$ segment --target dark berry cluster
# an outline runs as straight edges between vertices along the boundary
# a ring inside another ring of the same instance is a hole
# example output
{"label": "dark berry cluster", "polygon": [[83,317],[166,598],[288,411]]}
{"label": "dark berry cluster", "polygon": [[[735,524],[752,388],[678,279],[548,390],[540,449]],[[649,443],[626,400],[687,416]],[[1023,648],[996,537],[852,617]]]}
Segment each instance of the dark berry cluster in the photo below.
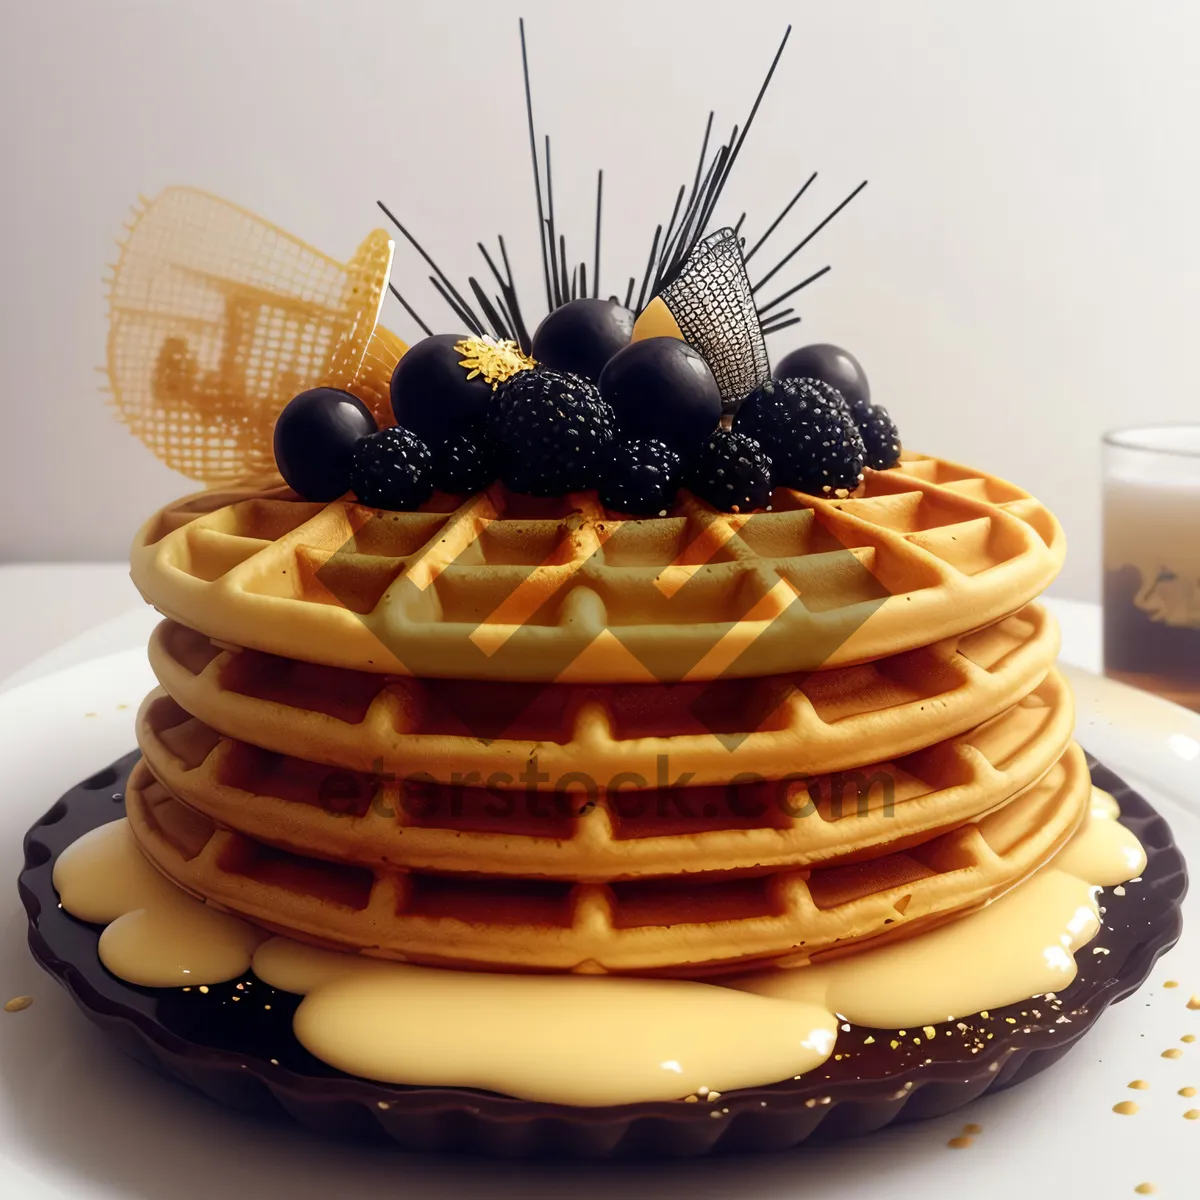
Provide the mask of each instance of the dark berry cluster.
{"label": "dark berry cluster", "polygon": [[362,504],[401,511],[422,506],[436,490],[463,496],[500,481],[513,491],[543,497],[594,489],[607,509],[630,516],[659,516],[669,511],[681,486],[721,511],[741,513],[770,508],[772,488],[788,487],[818,495],[846,494],[859,486],[866,468],[887,469],[900,459],[899,434],[885,409],[871,403],[865,374],[855,358],[834,346],[808,346],[785,357],[772,380],[741,400],[729,429],[721,427],[723,400],[707,361],[685,341],[667,336],[630,341],[632,314],[610,301],[578,300],[554,310],[532,340],[537,363],[512,342],[438,334],[417,343],[400,358],[390,383],[395,426],[380,430],[366,406],[347,392],[321,387],[298,395],[281,413],[275,428],[276,464],[291,487],[310,500],[329,501],[351,491]]}

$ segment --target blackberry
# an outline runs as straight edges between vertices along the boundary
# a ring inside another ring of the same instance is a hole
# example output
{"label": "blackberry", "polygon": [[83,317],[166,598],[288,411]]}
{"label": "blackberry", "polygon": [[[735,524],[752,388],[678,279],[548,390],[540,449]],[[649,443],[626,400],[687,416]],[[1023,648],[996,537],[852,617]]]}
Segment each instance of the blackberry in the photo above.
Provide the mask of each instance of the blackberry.
{"label": "blackberry", "polygon": [[621,444],[616,449],[599,485],[599,497],[605,507],[612,510],[637,515],[663,515],[673,502],[682,468],[682,458],[664,443],[655,439],[645,439]]}
{"label": "blackberry", "polygon": [[427,446],[414,434],[402,426],[393,426],[361,439],[356,446],[350,474],[350,486],[361,503],[378,508],[398,511],[415,509],[433,493],[433,456]]}
{"label": "blackberry", "polygon": [[887,469],[897,464],[901,448],[898,429],[885,408],[872,404],[866,399],[849,399],[846,393],[821,380],[813,378],[806,378],[799,381],[809,385],[819,392],[829,405],[841,405],[850,416],[862,437],[866,451],[865,464],[874,469]]}
{"label": "blackberry", "polygon": [[757,439],[772,461],[772,484],[819,495],[854,490],[861,481],[865,462],[865,446],[844,400],[836,390],[809,379],[784,379],[765,384],[747,397],[739,409],[734,422],[735,431]]}
{"label": "blackberry", "polygon": [[600,396],[597,386],[582,377],[543,366],[517,374],[500,388],[489,419],[488,435],[496,449],[498,475],[511,490],[537,496],[560,495],[593,487],[598,482],[607,452],[613,443],[615,422],[612,409]]}
{"label": "blackberry", "polygon": [[824,401],[830,406],[843,408],[857,424],[859,412],[864,411],[870,407],[869,402],[852,401],[840,390],[822,380],[811,377],[803,377],[795,380],[808,385],[812,389],[818,392]]}
{"label": "blackberry", "polygon": [[464,495],[480,491],[492,483],[496,477],[494,449],[483,429],[451,437],[434,455],[434,483],[437,490]]}
{"label": "blackberry", "polygon": [[719,510],[729,512],[746,512],[769,507],[772,487],[772,460],[757,440],[741,432],[733,432],[720,428],[712,433],[701,448],[689,475],[689,485],[695,494]]}
{"label": "blackberry", "polygon": [[881,470],[888,469],[897,465],[902,447],[897,427],[885,408],[877,405],[866,405],[861,412],[855,414],[855,419],[866,450],[866,464],[873,469]]}

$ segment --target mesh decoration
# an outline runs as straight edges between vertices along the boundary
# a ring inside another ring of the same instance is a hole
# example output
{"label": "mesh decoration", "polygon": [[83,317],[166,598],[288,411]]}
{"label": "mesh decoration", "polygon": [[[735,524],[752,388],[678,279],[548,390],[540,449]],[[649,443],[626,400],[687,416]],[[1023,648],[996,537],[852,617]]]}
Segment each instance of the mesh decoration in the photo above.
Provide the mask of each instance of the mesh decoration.
{"label": "mesh decoration", "polygon": [[699,241],[678,274],[659,294],[675,319],[686,342],[703,355],[712,370],[724,401],[739,400],[771,378],[766,348],[742,254],[741,244],[734,230],[725,227]]}
{"label": "mesh decoration", "polygon": [[395,424],[390,395],[390,379],[396,364],[408,348],[407,344],[394,333],[381,325],[376,327],[371,337],[354,380],[348,389],[368,406],[381,428]]}
{"label": "mesh decoration", "polygon": [[369,234],[348,264],[337,262],[270,223],[218,197],[190,188],[171,187],[136,211],[110,281],[107,365],[113,400],[121,419],[165,464],[191,478],[212,484],[273,472],[272,428],[279,411],[296,392],[321,384],[349,389],[358,377],[381,309],[394,246],[383,229]]}

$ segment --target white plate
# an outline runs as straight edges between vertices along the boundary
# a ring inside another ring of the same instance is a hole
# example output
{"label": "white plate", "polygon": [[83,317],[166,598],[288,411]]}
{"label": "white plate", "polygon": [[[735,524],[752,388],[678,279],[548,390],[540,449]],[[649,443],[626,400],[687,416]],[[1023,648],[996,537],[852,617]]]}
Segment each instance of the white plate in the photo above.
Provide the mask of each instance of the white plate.
{"label": "white plate", "polygon": [[[1057,1197],[1132,1197],[1138,1183],[1153,1182],[1162,1197],[1194,1197],[1200,1124],[1182,1115],[1199,1102],[1176,1095],[1183,1086],[1200,1086],[1200,1044],[1182,1044],[1181,1035],[1200,1032],[1200,1012],[1185,1007],[1193,991],[1200,993],[1200,897],[1188,899],[1184,940],[1158,966],[1145,990],[1114,1007],[1064,1060],[1033,1080],[943,1119],[906,1126],[840,1145],[767,1157],[656,1164],[505,1164],[327,1144],[295,1130],[242,1120],[123,1058],[34,964],[25,946],[25,916],[14,891],[23,832],[66,788],[131,748],[135,705],[152,684],[143,654],[136,650],[83,664],[0,695],[0,739],[6,792],[0,818],[5,893],[0,949],[3,997],[31,994],[36,1002],[24,1012],[0,1015],[0,1194],[33,1199],[211,1200],[215,1197],[372,1200],[382,1197],[608,1197],[615,1188],[637,1196],[811,1200],[865,1196],[904,1200],[967,1196],[975,1200]],[[1200,862],[1200,717],[1091,676],[1075,675],[1084,745],[1141,786],[1169,820],[1189,860]],[[970,1120],[984,1127],[968,1150],[949,1149],[946,1143]],[[1112,1105],[1130,1098],[1142,1107],[1136,1117],[1114,1115]],[[1149,1091],[1127,1090],[1134,1078],[1150,1081]],[[1169,1046],[1184,1050],[1180,1060],[1160,1057]]]}

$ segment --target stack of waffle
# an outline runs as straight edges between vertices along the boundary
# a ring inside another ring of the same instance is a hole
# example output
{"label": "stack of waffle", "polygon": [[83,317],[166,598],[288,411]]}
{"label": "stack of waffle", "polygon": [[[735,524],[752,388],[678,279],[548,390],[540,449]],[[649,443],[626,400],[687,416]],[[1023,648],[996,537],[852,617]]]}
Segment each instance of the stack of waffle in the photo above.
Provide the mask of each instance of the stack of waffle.
{"label": "stack of waffle", "polygon": [[985,904],[1044,864],[1080,825],[1091,791],[1066,685],[1054,669],[1058,631],[1034,601],[1062,563],[1062,530],[1042,505],[1008,483],[936,459],[908,456],[896,470],[872,472],[854,497],[824,500],[777,489],[771,512],[721,515],[684,494],[664,519],[616,520],[587,495],[537,501],[495,488],[468,499],[437,496],[417,513],[379,513],[345,500],[314,505],[284,488],[203,493],[163,510],[142,529],[132,553],[133,580],[164,616],[149,650],[159,684],[138,715],[140,761],[127,792],[130,823],[146,856],[185,890],[271,930],[321,945],[421,963],[464,968],[704,976],[769,962],[792,966],[929,928]]}

